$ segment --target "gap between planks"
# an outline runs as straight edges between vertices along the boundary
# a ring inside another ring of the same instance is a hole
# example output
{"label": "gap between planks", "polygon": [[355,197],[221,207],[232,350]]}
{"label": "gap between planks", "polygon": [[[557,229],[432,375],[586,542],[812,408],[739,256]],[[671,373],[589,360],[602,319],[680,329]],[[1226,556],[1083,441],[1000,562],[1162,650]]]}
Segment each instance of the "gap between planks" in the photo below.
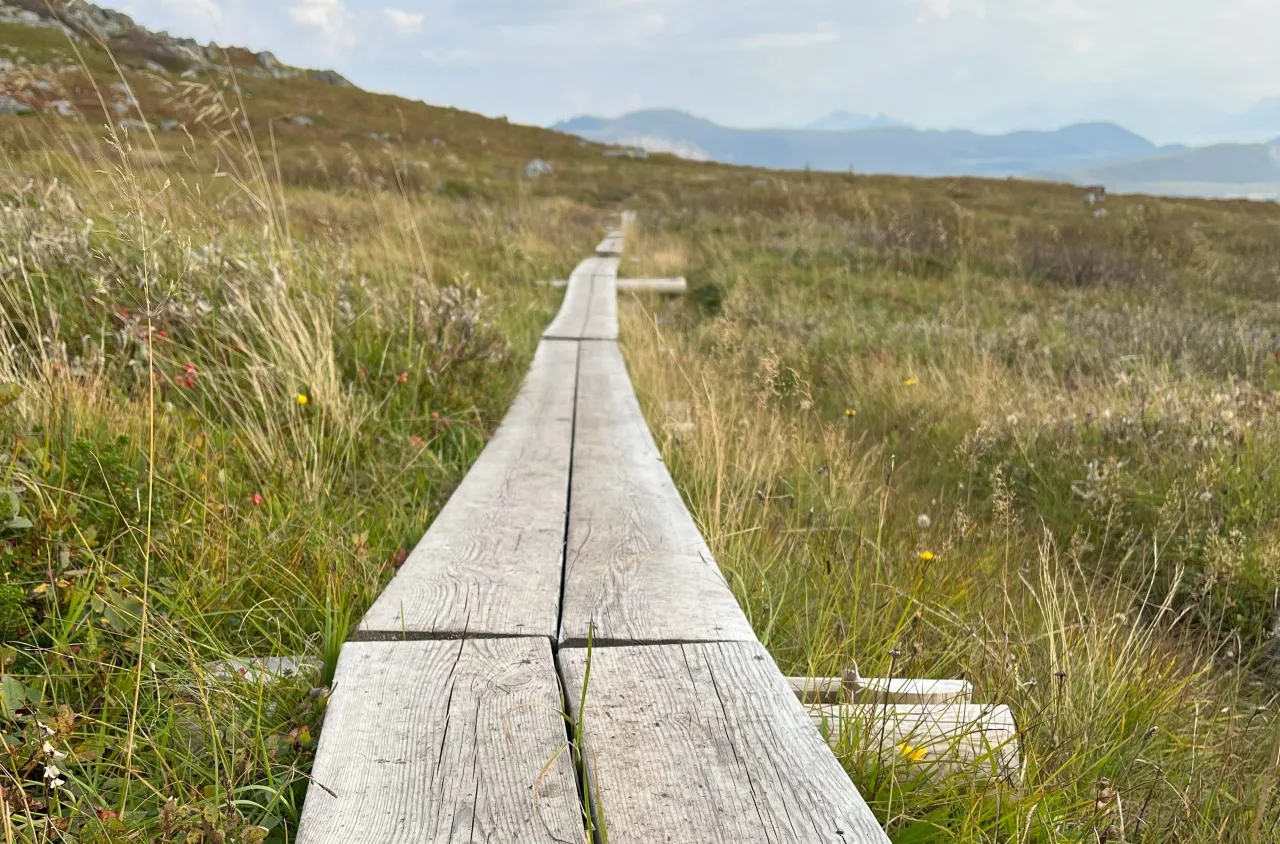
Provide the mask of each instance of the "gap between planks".
{"label": "gap between planks", "polygon": [[371,644],[391,644],[405,642],[453,642],[462,641],[473,642],[518,639],[543,639],[550,642],[553,654],[558,654],[563,651],[591,650],[606,650],[620,648],[638,648],[707,645],[743,640],[709,639],[651,639],[641,640],[619,639],[606,639],[590,641],[583,639],[571,639],[561,642],[552,637],[538,635],[491,633],[409,632],[405,634],[370,631],[356,631],[346,641],[350,643]]}

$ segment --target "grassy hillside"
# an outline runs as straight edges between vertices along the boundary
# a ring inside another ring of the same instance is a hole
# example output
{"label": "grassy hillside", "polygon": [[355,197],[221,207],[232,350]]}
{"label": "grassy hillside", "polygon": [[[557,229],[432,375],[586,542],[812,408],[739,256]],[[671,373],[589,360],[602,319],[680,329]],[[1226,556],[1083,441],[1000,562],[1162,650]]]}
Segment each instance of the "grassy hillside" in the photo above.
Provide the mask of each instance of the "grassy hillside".
{"label": "grassy hillside", "polygon": [[[910,765],[878,770],[871,736],[840,748],[848,769],[897,841],[1273,841],[1277,735],[1269,646],[1280,567],[1275,471],[1280,209],[1263,205],[1123,199],[1090,206],[1075,188],[1024,183],[767,173],[670,159],[618,160],[575,138],[325,83],[308,73],[273,79],[250,53],[228,53],[236,73],[179,65],[148,68],[146,51],[109,55],[47,28],[8,26],[0,35],[18,64],[4,72],[4,92],[35,111],[0,119],[0,722],[6,841],[292,841],[339,644],[432,519],[501,417],[560,294],[532,281],[566,275],[618,209],[640,213],[625,274],[689,275],[689,297],[623,303],[628,360],[675,475],[762,639],[787,671],[827,673],[856,659],[865,672],[970,677],[985,699],[1013,704],[1025,733],[1027,779],[1016,793],[912,778]],[[239,659],[299,655],[315,665],[287,678],[236,669]],[[669,401],[687,401],[693,432],[667,418]],[[553,164],[551,176],[524,178],[533,156]]]}

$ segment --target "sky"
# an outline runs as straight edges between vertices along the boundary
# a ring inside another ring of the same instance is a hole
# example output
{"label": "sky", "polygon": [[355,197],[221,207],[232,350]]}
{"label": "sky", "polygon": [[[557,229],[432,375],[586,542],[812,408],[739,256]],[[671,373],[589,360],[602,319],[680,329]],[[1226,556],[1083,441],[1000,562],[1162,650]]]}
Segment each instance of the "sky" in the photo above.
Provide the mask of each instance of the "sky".
{"label": "sky", "polygon": [[104,0],[152,29],[272,52],[291,65],[334,68],[362,87],[540,125],[584,113],[612,116],[640,108],[675,107],[733,126],[802,126],[836,109],[887,115],[923,127],[1000,132],[1023,128],[1050,128],[1086,120],[1114,120],[1161,143],[1264,139],[1280,132],[1280,99],[1271,122],[1241,116],[1261,100],[1280,97],[1280,0],[192,0]]}

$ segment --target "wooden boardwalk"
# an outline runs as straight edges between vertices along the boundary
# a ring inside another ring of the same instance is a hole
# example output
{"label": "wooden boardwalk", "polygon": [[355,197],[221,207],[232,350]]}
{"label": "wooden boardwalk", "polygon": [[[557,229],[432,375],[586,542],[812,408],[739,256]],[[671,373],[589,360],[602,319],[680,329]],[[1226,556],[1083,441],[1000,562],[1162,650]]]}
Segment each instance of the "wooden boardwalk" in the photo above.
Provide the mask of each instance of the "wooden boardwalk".
{"label": "wooden boardwalk", "polygon": [[[297,840],[303,844],[421,842],[585,842],[585,811],[590,811],[615,844],[662,842],[828,842],[883,844],[887,838],[745,618],[670,477],[641,412],[617,342],[617,273],[625,236],[616,230],[571,275],[560,312],[545,332],[526,382],[498,432],[342,652]],[[575,770],[569,746],[576,739],[582,750],[582,771]]]}

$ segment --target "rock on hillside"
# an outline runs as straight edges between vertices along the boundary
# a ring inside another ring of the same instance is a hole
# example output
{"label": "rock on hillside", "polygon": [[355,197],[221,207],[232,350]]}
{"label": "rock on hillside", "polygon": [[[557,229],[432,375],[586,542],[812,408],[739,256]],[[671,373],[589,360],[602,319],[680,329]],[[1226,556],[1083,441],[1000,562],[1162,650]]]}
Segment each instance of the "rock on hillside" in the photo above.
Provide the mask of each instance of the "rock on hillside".
{"label": "rock on hillside", "polygon": [[[81,0],[0,0],[0,22],[56,27],[73,37],[92,41],[103,40],[117,54],[140,57],[153,70],[186,70],[227,64],[226,52],[216,44],[202,45],[190,38],[177,38],[165,32],[155,33],[135,23],[128,15]],[[284,65],[271,52],[253,54],[258,66],[239,70],[263,77],[290,78],[306,74],[319,81],[344,87],[355,87],[333,70],[308,71]]]}

